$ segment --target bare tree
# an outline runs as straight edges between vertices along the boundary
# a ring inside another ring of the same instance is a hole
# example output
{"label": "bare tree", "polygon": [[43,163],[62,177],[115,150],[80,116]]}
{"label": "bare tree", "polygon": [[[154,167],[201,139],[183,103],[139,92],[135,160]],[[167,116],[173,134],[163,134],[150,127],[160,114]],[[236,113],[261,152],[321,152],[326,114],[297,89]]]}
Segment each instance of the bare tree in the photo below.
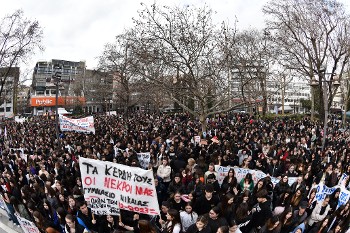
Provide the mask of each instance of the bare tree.
{"label": "bare tree", "polygon": [[199,119],[202,124],[202,130],[206,131],[206,117],[210,115],[229,110],[235,107],[228,104],[231,100],[233,96],[230,92],[227,62],[221,49],[223,40],[223,29],[214,24],[212,20],[213,11],[206,6],[200,8],[196,8],[188,6],[182,7],[162,7],[154,4],[149,7],[143,5],[143,9],[139,13],[139,17],[134,20],[135,24],[134,31],[135,33],[133,47],[138,54],[138,72],[156,85],[163,88],[164,91],[169,94],[170,98],[181,107]]}
{"label": "bare tree", "polygon": [[[310,79],[317,77],[319,84],[319,90],[321,94],[320,103],[324,110],[320,115],[325,117],[325,113],[330,107],[336,92],[336,88],[331,89],[332,83],[336,75],[341,79],[344,71],[344,68],[349,59],[349,51],[350,40],[348,32],[350,28],[349,17],[346,13],[343,5],[335,0],[273,0],[263,7],[263,12],[268,15],[267,26],[273,33],[274,40],[277,46],[281,49],[280,53],[284,55],[284,62],[286,66],[297,71]],[[323,92],[322,85],[327,85],[327,95]],[[330,97],[324,104],[323,97],[324,95]]]}
{"label": "bare tree", "polygon": [[249,29],[241,32],[227,33],[230,30],[226,30],[226,46],[225,50],[227,53],[227,58],[230,62],[231,70],[238,78],[236,81],[238,86],[240,87],[240,91],[243,101],[249,105],[261,101],[262,105],[263,115],[265,115],[267,108],[267,101],[269,94],[267,87],[267,83],[275,78],[275,73],[280,71],[275,68],[280,67],[275,64],[278,59],[278,50],[271,42],[270,33],[266,30]]}
{"label": "bare tree", "polygon": [[[42,29],[39,24],[36,20],[32,21],[28,19],[24,18],[23,12],[22,10],[18,10],[10,15],[6,16],[1,20],[0,25],[0,67],[9,68],[8,71],[10,72],[11,68],[17,66],[22,62],[26,62],[34,53],[36,49],[44,49],[41,43],[43,34]],[[3,92],[5,83],[10,73],[6,73],[7,74],[2,75],[0,81],[0,100],[3,96]]]}
{"label": "bare tree", "polygon": [[132,53],[131,45],[132,41],[130,38],[132,36],[131,32],[126,32],[115,37],[115,43],[107,43],[102,54],[99,58],[99,69],[110,73],[114,75],[114,81],[116,84],[117,89],[114,92],[118,99],[123,103],[124,107],[124,114],[127,114],[128,109],[130,105],[130,97],[131,93],[130,84],[133,80],[131,79],[135,78],[133,68],[134,68],[133,64],[134,56]]}

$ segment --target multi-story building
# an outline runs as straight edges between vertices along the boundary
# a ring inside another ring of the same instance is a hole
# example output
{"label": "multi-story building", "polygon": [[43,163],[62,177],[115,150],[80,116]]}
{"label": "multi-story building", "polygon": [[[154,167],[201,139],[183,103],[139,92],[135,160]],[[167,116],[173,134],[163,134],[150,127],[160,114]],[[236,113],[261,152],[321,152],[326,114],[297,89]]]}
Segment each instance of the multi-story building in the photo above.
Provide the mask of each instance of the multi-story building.
{"label": "multi-story building", "polygon": [[104,112],[114,110],[112,106],[113,100],[113,76],[107,73],[96,70],[86,70],[84,78],[84,94],[86,101],[85,111],[90,113],[99,112]]}
{"label": "multi-story building", "polygon": [[13,117],[16,113],[17,109],[16,108],[16,100],[17,96],[18,86],[20,71],[19,67],[13,67],[9,68],[7,67],[3,67],[5,68],[0,68],[0,79],[3,84],[0,101],[0,117]]}
{"label": "multi-story building", "polygon": [[306,109],[302,107],[301,101],[302,99],[307,100],[311,100],[311,95],[310,84],[308,81],[297,78],[293,78],[287,82],[273,81],[269,81],[267,84],[267,89],[269,94],[267,99],[268,107],[268,112],[276,112],[276,110],[281,113],[282,109],[282,104],[285,113],[305,113]]}
{"label": "multi-story building", "polygon": [[84,78],[86,70],[85,62],[83,61],[78,62],[52,59],[51,61],[38,61],[34,69],[31,94],[30,99],[30,106],[31,106],[33,115],[52,114],[55,112],[56,106],[56,88],[58,85],[58,101],[57,103],[58,107],[65,108],[71,111],[78,106],[82,108],[85,104],[84,89]]}
{"label": "multi-story building", "polygon": [[16,105],[17,106],[16,111],[17,109],[16,113],[19,115],[23,115],[30,114],[31,112],[30,105],[29,105],[30,87],[25,85],[19,85],[18,87],[18,91]]}

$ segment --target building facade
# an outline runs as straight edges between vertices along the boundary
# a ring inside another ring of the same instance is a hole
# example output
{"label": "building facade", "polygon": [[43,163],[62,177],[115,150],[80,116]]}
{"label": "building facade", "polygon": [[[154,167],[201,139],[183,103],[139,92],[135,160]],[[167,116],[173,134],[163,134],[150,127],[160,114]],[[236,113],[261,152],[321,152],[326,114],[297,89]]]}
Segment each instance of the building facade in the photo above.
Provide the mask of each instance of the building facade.
{"label": "building facade", "polygon": [[57,106],[61,108],[65,108],[69,111],[73,111],[76,107],[82,108],[85,106],[84,87],[84,78],[86,70],[85,62],[83,61],[78,62],[54,59],[50,61],[40,61],[36,63],[33,74],[32,86],[30,96],[30,105],[33,115],[54,114],[56,107],[56,91],[58,85],[58,91],[57,95],[58,99]]}
{"label": "building facade", "polygon": [[2,118],[6,118],[13,117],[17,112],[17,104],[16,106],[19,79],[20,71],[19,67],[13,67],[9,68],[5,67],[4,68],[0,68],[0,75],[1,83],[3,83],[2,92],[1,90],[0,107],[0,117]]}

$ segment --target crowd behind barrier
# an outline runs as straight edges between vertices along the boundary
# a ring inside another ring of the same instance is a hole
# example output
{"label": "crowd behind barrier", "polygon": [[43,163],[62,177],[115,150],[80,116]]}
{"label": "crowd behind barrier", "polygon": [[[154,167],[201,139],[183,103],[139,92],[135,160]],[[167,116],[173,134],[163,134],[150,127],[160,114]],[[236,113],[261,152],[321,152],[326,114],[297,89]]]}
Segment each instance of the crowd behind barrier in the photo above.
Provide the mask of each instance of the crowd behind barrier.
{"label": "crowd behind barrier", "polygon": [[[33,117],[21,121],[5,120],[0,124],[0,148],[1,152],[0,169],[0,207],[7,210],[10,221],[21,226],[24,232],[71,233],[93,232],[100,233],[133,232],[152,233],[161,232],[174,233],[249,233],[253,232],[266,233],[322,233],[326,232],[339,233],[349,232],[350,217],[349,213],[350,131],[337,121],[330,121],[324,150],[322,150],[323,131],[320,123],[311,121],[306,117],[298,121],[286,117],[272,120],[262,120],[259,116],[240,113],[218,115],[206,119],[207,129],[204,133],[199,120],[184,113],[171,115],[136,113],[131,116],[113,115],[94,115],[87,125],[92,133],[83,133],[81,120],[63,119],[66,126],[56,139],[55,120],[49,116]],[[74,122],[81,124],[77,128]],[[76,129],[81,132],[69,131]]]}

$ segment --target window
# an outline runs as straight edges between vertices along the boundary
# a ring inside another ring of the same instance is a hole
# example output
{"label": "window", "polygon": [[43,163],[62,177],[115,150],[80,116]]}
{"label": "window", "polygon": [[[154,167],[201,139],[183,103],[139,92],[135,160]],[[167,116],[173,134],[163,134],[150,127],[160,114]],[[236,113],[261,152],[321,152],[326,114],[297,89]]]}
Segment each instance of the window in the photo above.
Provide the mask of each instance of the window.
{"label": "window", "polygon": [[37,95],[44,95],[44,91],[38,91],[37,89],[36,94]]}
{"label": "window", "polygon": [[11,112],[11,107],[6,107],[6,112]]}
{"label": "window", "polygon": [[46,95],[50,95],[50,90],[46,90]]}
{"label": "window", "polygon": [[0,112],[4,112],[4,108],[0,108]]}

